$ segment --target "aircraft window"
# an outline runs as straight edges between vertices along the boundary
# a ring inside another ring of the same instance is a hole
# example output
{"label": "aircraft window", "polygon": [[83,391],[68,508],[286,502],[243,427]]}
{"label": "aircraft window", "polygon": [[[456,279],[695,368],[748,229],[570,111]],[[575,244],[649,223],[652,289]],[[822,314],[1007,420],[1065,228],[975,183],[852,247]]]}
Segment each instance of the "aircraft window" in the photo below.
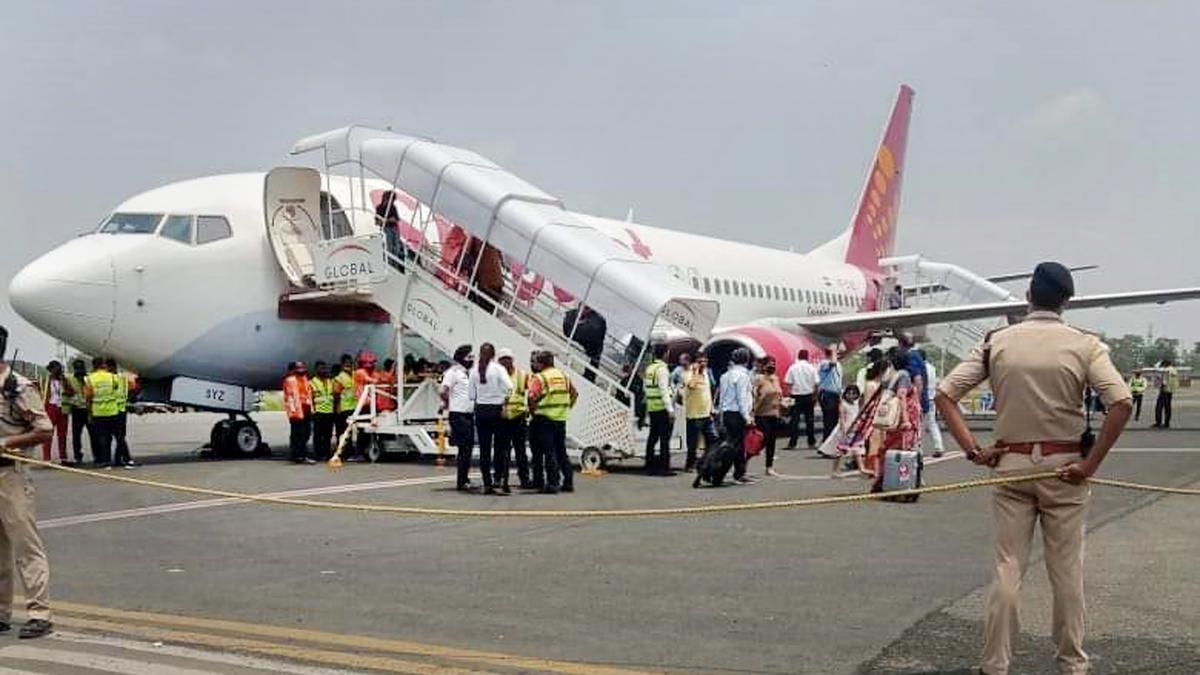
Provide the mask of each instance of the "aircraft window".
{"label": "aircraft window", "polygon": [[700,285],[699,286],[699,281],[697,278],[693,277],[692,279],[691,277],[691,285],[698,290]]}
{"label": "aircraft window", "polygon": [[763,298],[768,298],[768,293],[767,295],[766,288],[761,284],[757,284],[758,292],[758,297]]}
{"label": "aircraft window", "polygon": [[705,277],[703,280],[704,293],[711,293],[712,291],[709,278]]}
{"label": "aircraft window", "polygon": [[197,216],[196,232],[196,244],[204,244],[223,239],[232,237],[231,227],[226,219],[220,216]]}
{"label": "aircraft window", "polygon": [[723,288],[723,294],[729,295],[731,292],[729,280],[726,279],[721,281]]}
{"label": "aircraft window", "polygon": [[118,234],[132,233],[141,234],[152,234],[157,228],[164,214],[113,213],[100,228],[100,232]]}
{"label": "aircraft window", "polygon": [[189,215],[172,215],[167,217],[159,232],[159,236],[177,241],[186,244],[192,244],[192,227],[193,217]]}
{"label": "aircraft window", "polygon": [[[352,236],[353,229],[344,211],[336,198],[325,192],[321,192],[321,228],[322,238],[326,240]],[[330,217],[330,202],[333,210],[332,224]]]}
{"label": "aircraft window", "polygon": [[751,297],[746,282],[742,281],[740,284],[741,295],[747,297]]}
{"label": "aircraft window", "polygon": [[782,295],[780,287],[776,286],[774,288],[774,296],[776,300],[784,299],[783,295]]}

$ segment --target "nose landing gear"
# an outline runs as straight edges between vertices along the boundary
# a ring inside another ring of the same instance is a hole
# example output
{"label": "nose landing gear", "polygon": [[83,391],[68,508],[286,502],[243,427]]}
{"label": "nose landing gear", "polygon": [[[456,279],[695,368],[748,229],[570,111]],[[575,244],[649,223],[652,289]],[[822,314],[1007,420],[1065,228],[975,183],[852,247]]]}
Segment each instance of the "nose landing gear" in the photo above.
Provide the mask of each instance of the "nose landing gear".
{"label": "nose landing gear", "polygon": [[250,457],[269,454],[269,446],[262,441],[262,436],[258,426],[248,415],[243,415],[245,419],[239,419],[236,414],[230,413],[228,418],[215,424],[210,435],[210,446],[213,457]]}

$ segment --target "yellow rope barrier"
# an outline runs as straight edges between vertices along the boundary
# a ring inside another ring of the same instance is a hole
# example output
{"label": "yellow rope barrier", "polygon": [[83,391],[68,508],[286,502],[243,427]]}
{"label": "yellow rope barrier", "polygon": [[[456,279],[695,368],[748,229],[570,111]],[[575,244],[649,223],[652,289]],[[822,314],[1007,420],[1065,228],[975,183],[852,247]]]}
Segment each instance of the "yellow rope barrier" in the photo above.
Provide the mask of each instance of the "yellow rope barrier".
{"label": "yellow rope barrier", "polygon": [[[269,504],[338,510],[405,515],[462,518],[628,518],[703,515],[718,513],[771,510],[864,502],[915,495],[947,493],[991,486],[1022,483],[1046,479],[1057,479],[1057,474],[1052,472],[1003,477],[986,478],[891,492],[825,496],[786,500],[673,507],[621,509],[523,509],[505,510],[436,508],[352,503],[275,497],[170,483],[65,466],[4,452],[5,457],[21,463],[105,480],[186,493]],[[1091,483],[1125,489],[1200,496],[1200,490],[1155,486],[1116,480],[1092,478]]]}

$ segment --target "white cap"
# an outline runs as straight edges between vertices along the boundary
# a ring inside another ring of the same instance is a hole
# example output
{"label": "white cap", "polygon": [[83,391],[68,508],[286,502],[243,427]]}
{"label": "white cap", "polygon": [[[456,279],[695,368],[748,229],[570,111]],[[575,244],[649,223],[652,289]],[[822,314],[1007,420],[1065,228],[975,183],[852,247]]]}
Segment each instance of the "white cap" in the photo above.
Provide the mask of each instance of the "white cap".
{"label": "white cap", "polygon": [[507,347],[503,347],[498,350],[497,355],[497,359],[509,358],[513,358],[513,351]]}

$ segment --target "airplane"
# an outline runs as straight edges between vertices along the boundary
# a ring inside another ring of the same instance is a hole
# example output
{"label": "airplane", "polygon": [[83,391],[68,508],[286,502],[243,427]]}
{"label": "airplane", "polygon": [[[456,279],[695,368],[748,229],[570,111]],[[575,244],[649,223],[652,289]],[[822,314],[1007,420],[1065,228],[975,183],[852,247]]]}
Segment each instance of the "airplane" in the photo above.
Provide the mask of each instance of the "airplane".
{"label": "airplane", "polygon": [[[369,303],[305,301],[271,237],[263,188],[270,173],[255,172],[211,176],[173,183],[131,197],[117,205],[95,230],[61,245],[28,264],[10,281],[9,296],[13,310],[39,329],[87,353],[110,355],[141,375],[146,400],[170,400],[232,413],[227,428],[243,451],[256,448],[262,436],[246,413],[254,390],[277,389],[285,362],[325,360],[366,349],[385,354],[396,337],[388,312]],[[886,262],[894,256],[903,172],[914,91],[902,85],[869,170],[852,222],[837,237],[804,254],[600,217],[575,214],[640,258],[660,266],[721,306],[718,323],[702,346],[717,363],[739,346],[787,365],[805,348],[815,360],[832,344],[853,352],[875,331],[996,317],[1015,319],[1025,311],[1025,302],[1012,296],[988,302],[945,307],[880,310],[891,274]],[[379,231],[374,221],[347,218],[342,205],[356,200],[351,178],[330,174],[322,185],[319,229],[325,240]],[[1200,287],[1077,297],[1069,308],[1109,307],[1200,298]],[[373,199],[393,189],[401,224],[410,236],[429,208],[384,181],[369,181]],[[535,291],[566,305],[572,297],[533,275]],[[510,264],[509,272],[528,285],[531,273]],[[1004,275],[995,281],[1019,279],[1022,275]]]}

